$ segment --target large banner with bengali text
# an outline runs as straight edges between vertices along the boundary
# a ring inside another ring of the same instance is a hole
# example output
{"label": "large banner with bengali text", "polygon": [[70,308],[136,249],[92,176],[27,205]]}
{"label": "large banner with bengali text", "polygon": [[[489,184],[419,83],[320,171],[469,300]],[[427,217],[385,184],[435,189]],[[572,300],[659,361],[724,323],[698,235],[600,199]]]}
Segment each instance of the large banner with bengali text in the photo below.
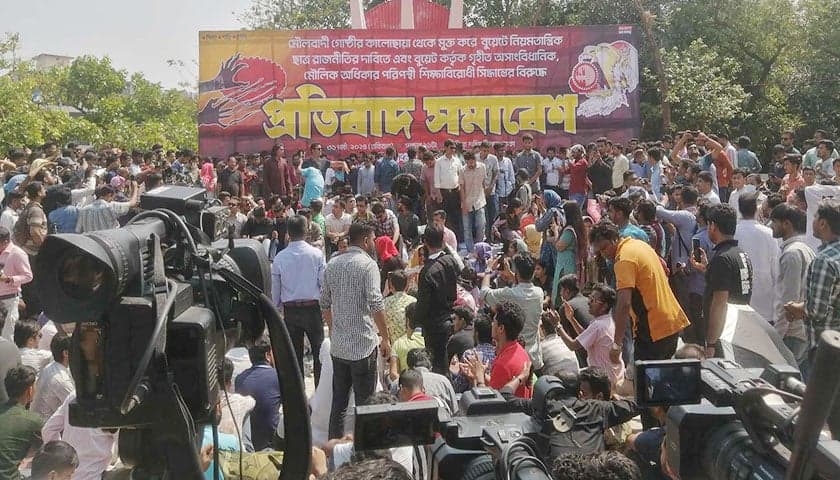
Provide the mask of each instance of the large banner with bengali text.
{"label": "large banner with bengali text", "polygon": [[269,149],[276,143],[283,143],[288,150],[306,147],[311,142],[323,142],[328,154],[343,157],[355,151],[381,150],[390,145],[398,149],[421,144],[438,149],[448,137],[469,146],[484,140],[514,143],[525,133],[533,134],[538,147],[589,142],[602,135],[621,142],[638,135],[640,126],[639,97],[638,36],[634,26],[612,25],[606,26],[498,29],[402,30],[228,31],[200,31],[199,116],[199,145],[201,154],[221,157],[233,152],[255,152]]}

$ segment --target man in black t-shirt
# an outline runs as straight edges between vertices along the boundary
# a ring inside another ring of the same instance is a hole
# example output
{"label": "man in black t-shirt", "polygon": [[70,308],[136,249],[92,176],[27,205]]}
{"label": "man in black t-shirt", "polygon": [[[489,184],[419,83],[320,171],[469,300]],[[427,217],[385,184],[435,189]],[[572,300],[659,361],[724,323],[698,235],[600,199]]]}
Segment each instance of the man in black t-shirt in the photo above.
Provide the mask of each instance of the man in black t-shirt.
{"label": "man in black t-shirt", "polygon": [[710,241],[715,245],[711,259],[707,258],[707,253],[700,250],[700,262],[695,261],[695,254],[690,255],[692,266],[705,272],[706,285],[703,304],[704,316],[707,320],[706,343],[706,357],[720,357],[722,353],[719,340],[726,321],[727,303],[748,305],[750,301],[752,292],[752,265],[748,256],[738,245],[738,241],[734,239],[737,221],[736,211],[727,204],[718,204],[710,207],[707,214],[707,229]]}
{"label": "man in black t-shirt", "polygon": [[229,193],[234,197],[238,197],[243,191],[243,184],[244,180],[242,174],[238,169],[238,159],[233,155],[228,158],[226,167],[218,174],[218,182],[222,191],[225,191]]}
{"label": "man in black t-shirt", "polygon": [[464,352],[475,347],[475,337],[473,325],[474,315],[471,309],[464,307],[456,307],[454,310],[453,333],[447,344],[447,357],[451,362],[452,356],[457,356],[460,360]]}
{"label": "man in black t-shirt", "polygon": [[588,177],[592,184],[592,192],[597,195],[603,194],[603,193],[612,188],[612,165],[607,156],[601,156],[598,152],[593,152],[595,156],[588,170]]}

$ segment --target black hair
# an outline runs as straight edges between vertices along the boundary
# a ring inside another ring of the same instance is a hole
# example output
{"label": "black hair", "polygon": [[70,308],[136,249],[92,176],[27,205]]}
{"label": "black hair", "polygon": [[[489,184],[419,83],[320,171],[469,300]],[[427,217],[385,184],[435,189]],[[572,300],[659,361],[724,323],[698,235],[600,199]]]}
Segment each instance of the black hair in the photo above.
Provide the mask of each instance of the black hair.
{"label": "black hair", "polygon": [[636,210],[637,216],[639,221],[644,221],[651,222],[655,220],[656,216],[656,204],[650,200],[646,199],[641,199],[636,206]]}
{"label": "black hair", "polygon": [[534,260],[529,254],[518,254],[513,259],[513,267],[516,273],[522,281],[530,282],[533,278],[535,266]]}
{"label": "black hair", "polygon": [[474,313],[472,309],[465,307],[460,306],[453,308],[453,314],[459,317],[468,325],[472,325],[474,322]]}
{"label": "black hair", "polygon": [[321,480],[355,480],[359,479],[374,480],[412,480],[411,474],[399,463],[389,458],[371,458],[356,462],[346,463],[335,470],[321,477]]}
{"label": "black hair", "polygon": [[32,480],[40,480],[48,478],[51,472],[58,472],[78,468],[79,464],[79,459],[76,451],[73,446],[66,442],[61,440],[54,440],[43,445],[33,457],[31,465],[31,476]]}
{"label": "black hair", "polygon": [[410,370],[419,367],[432,368],[431,358],[429,352],[423,348],[415,348],[408,351],[406,357],[406,364]]}
{"label": "black hair", "polygon": [[358,246],[363,243],[364,239],[374,234],[374,228],[369,222],[356,222],[351,225],[347,236],[350,244]]}
{"label": "black hair", "polygon": [[618,227],[613,223],[609,221],[602,221],[592,227],[590,234],[590,243],[594,244],[603,239],[604,240],[615,241],[619,239],[620,235]]}
{"label": "black hair", "polygon": [[407,277],[405,271],[401,269],[397,269],[388,273],[388,277],[394,290],[398,292],[405,291],[407,284]]}
{"label": "black hair", "polygon": [[61,363],[63,359],[63,353],[67,351],[69,355],[72,343],[72,338],[61,330],[59,330],[53,337],[50,343],[50,350],[55,361]]}
{"label": "black hair", "polygon": [[476,338],[477,343],[482,344],[487,344],[492,343],[492,336],[491,323],[489,319],[483,316],[478,318],[477,318],[474,324],[474,327]]}
{"label": "black hair", "polygon": [[782,203],[773,208],[770,215],[771,220],[777,220],[783,222],[786,220],[790,222],[795,232],[801,234],[805,234],[807,227],[807,216],[805,212],[794,206],[786,203]]}
{"label": "black hair", "polygon": [[615,290],[611,287],[605,284],[595,284],[592,288],[591,294],[597,292],[600,296],[602,301],[608,308],[608,310],[612,310],[615,306],[617,295]]}
{"label": "black hair", "polygon": [[632,460],[618,451],[605,451],[600,453],[582,454],[571,453],[562,455],[556,458],[552,467],[552,475],[555,480],[639,480],[643,478],[639,466]]}
{"label": "black hair", "polygon": [[751,145],[751,141],[749,137],[745,136],[742,136],[738,138],[737,143],[740,148],[749,148]]}
{"label": "black hair", "polygon": [[300,240],[304,238],[306,234],[306,227],[307,219],[302,215],[294,215],[286,221],[286,227],[290,240]]}
{"label": "black hair", "polygon": [[701,180],[708,184],[713,185],[714,183],[714,178],[710,172],[706,171],[703,171],[697,174],[698,181],[699,180]]}
{"label": "black hair", "polygon": [[572,292],[576,295],[579,291],[579,280],[576,274],[566,274],[558,279],[558,289],[566,288]]}
{"label": "black hair", "polygon": [[30,387],[35,383],[37,375],[37,371],[32,367],[25,365],[18,365],[8,370],[4,380],[4,384],[9,400],[16,400]]}
{"label": "black hair", "polygon": [[591,366],[581,370],[579,376],[579,383],[588,382],[594,398],[599,392],[602,396],[601,400],[609,400],[611,397],[611,385],[609,377],[605,369],[598,366]]}
{"label": "black hair", "polygon": [[832,233],[836,235],[840,235],[840,201],[833,199],[824,199],[819,203],[816,215],[817,219],[822,219],[827,222]]}
{"label": "black hair", "polygon": [[270,341],[267,334],[263,334],[254,341],[253,345],[248,348],[248,353],[251,363],[254,364],[266,361],[266,355],[271,349]]}
{"label": "black hair", "polygon": [[708,215],[708,223],[714,223],[723,235],[731,236],[735,234],[737,223],[737,215],[733,208],[730,205],[721,203],[713,205],[709,208]]}
{"label": "black hair", "polygon": [[11,234],[10,230],[6,227],[4,226],[0,226],[0,243],[8,241],[11,239]]}
{"label": "black hair", "polygon": [[23,320],[20,320],[15,324],[13,337],[15,345],[19,348],[25,347],[28,340],[38,335],[40,328],[36,322],[32,320],[27,319]]}
{"label": "black hair", "polygon": [[699,193],[695,187],[691,185],[687,185],[682,188],[681,193],[682,202],[687,205],[696,205],[697,201],[699,197]]}
{"label": "black hair", "polygon": [[378,215],[385,212],[385,208],[383,204],[380,202],[376,201],[371,204],[371,212],[376,215]]}
{"label": "black hair", "polygon": [[39,181],[33,181],[27,185],[25,191],[28,198],[32,199],[36,198],[43,187],[43,184]]}
{"label": "black hair", "polygon": [[422,373],[412,367],[410,367],[402,372],[399,377],[398,383],[401,388],[405,388],[409,390],[422,390],[424,386],[423,381]]}
{"label": "black hair", "polygon": [[445,211],[443,210],[437,210],[433,213],[433,217],[436,216],[442,217],[440,218],[445,221],[447,220],[447,215]]}
{"label": "black hair", "polygon": [[405,307],[405,316],[407,321],[409,325],[412,329],[417,328],[418,324],[417,322],[416,315],[417,302],[416,301],[409,304]]}
{"label": "black hair", "polygon": [[432,224],[428,224],[426,227],[422,236],[423,242],[428,246],[434,248],[442,248],[444,241],[444,230]]}
{"label": "black hair", "polygon": [[750,192],[739,195],[738,200],[738,209],[743,217],[749,219],[754,218],[757,210],[758,198],[758,192]]}
{"label": "black hair", "polygon": [[496,305],[495,314],[495,320],[498,325],[504,327],[506,338],[510,341],[516,341],[523,328],[525,317],[524,312],[520,306],[510,301],[504,301]]}
{"label": "black hair", "polygon": [[629,219],[633,209],[633,205],[631,200],[626,197],[614,197],[609,199],[608,203],[608,207],[620,212],[624,215],[625,219]]}

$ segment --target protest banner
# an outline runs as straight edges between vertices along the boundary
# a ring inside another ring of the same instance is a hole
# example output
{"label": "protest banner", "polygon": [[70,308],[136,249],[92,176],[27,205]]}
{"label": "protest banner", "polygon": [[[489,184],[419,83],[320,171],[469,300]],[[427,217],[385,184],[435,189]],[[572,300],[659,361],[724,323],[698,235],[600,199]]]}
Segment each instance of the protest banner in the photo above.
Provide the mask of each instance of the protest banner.
{"label": "protest banner", "polygon": [[355,151],[382,150],[388,146],[424,145],[438,149],[448,137],[469,146],[484,140],[514,143],[526,132],[534,135],[538,147],[589,142],[602,135],[621,142],[638,135],[640,125],[639,98],[638,37],[633,26],[612,26],[497,29],[395,30],[240,31],[200,32],[199,141],[201,154],[221,157],[230,153],[268,150],[276,143],[283,143],[289,152],[317,141],[324,144],[328,154],[343,157]]}

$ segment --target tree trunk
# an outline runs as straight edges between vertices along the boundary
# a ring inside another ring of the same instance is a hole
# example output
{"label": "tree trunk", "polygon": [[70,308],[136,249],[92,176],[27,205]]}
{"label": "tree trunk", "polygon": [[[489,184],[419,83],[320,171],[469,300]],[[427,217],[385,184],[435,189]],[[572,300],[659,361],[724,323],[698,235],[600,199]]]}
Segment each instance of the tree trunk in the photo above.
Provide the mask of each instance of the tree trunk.
{"label": "tree trunk", "polygon": [[668,95],[668,86],[661,54],[660,49],[654,35],[653,26],[654,16],[645,10],[640,0],[635,0],[634,4],[640,16],[644,34],[646,39],[652,50],[654,66],[657,76],[660,93],[660,102],[662,121],[662,127],[663,133],[670,133],[671,127],[671,114],[670,103],[667,99]]}

